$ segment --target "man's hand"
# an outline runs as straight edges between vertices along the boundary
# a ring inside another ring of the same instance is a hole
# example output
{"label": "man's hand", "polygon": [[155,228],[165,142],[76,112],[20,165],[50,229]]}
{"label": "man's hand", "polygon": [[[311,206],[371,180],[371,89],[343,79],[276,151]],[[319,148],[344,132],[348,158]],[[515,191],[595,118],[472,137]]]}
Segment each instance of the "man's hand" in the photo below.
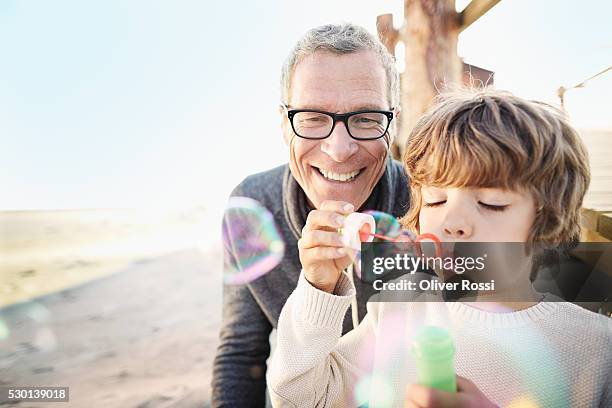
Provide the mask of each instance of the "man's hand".
{"label": "man's hand", "polygon": [[458,390],[455,394],[431,388],[413,384],[409,385],[406,394],[406,399],[405,408],[449,408],[453,407],[464,408],[472,407],[476,408],[497,408],[497,406],[488,399],[477,387],[473,382],[461,376],[457,376],[457,386]]}
{"label": "man's hand", "polygon": [[351,262],[338,229],[343,227],[345,216],[353,212],[354,208],[350,203],[345,202],[328,200],[323,202],[319,209],[311,211],[308,215],[305,226],[302,231],[302,236],[298,243],[300,261],[304,270],[305,277],[312,285],[321,290],[332,293],[342,272]]}

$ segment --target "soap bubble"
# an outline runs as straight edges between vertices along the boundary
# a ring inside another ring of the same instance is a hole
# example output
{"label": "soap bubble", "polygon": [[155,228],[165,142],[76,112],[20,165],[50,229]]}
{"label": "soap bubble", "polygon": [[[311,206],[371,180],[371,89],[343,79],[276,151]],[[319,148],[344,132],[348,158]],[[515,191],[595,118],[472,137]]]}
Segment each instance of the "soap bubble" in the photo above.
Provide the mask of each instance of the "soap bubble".
{"label": "soap bubble", "polygon": [[[399,222],[395,217],[390,214],[384,212],[378,211],[371,210],[364,212],[374,217],[376,224],[376,232],[377,234],[386,236],[390,238],[394,238],[397,237],[401,230],[401,226]],[[374,242],[380,241],[377,237]]]}
{"label": "soap bubble", "polygon": [[522,396],[518,398],[513,400],[508,406],[508,408],[537,408],[540,406],[533,397],[529,396]]}
{"label": "soap bubble", "polygon": [[384,377],[376,375],[363,377],[356,385],[354,392],[354,400],[358,406],[367,406],[369,405],[379,407],[392,407],[395,398],[393,389],[389,381]]}
{"label": "soap bubble", "polygon": [[0,320],[0,342],[9,338],[10,332],[8,325],[1,319]]}
{"label": "soap bubble", "polygon": [[43,323],[49,320],[51,313],[44,305],[34,302],[30,302],[25,308],[25,314],[30,318],[35,321],[39,323]]}
{"label": "soap bubble", "polygon": [[39,351],[44,351],[46,352],[54,350],[57,348],[57,340],[55,335],[52,329],[46,327],[37,330],[36,334],[33,340],[33,345],[35,345]]}
{"label": "soap bubble", "polygon": [[242,284],[250,282],[270,271],[279,264],[283,257],[285,245],[275,224],[271,213],[257,201],[246,197],[231,197],[224,214],[222,232],[224,248],[224,281],[228,284]]}

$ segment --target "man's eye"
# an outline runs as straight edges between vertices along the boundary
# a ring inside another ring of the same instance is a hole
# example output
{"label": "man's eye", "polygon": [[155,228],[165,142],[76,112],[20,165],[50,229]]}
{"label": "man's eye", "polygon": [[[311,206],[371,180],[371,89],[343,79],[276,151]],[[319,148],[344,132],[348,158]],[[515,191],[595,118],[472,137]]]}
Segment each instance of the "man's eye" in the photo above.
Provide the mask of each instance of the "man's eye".
{"label": "man's eye", "polygon": [[444,201],[432,202],[431,203],[425,202],[424,205],[426,207],[436,207],[441,205],[445,203],[446,201],[447,200],[442,200]]}
{"label": "man's eye", "polygon": [[374,119],[369,118],[365,117],[361,117],[357,119],[357,122],[364,123],[380,123],[380,122]]}
{"label": "man's eye", "polygon": [[500,212],[505,210],[508,206],[509,205],[494,205],[488,204],[481,202],[479,202],[480,205],[485,208],[492,211],[498,211]]}

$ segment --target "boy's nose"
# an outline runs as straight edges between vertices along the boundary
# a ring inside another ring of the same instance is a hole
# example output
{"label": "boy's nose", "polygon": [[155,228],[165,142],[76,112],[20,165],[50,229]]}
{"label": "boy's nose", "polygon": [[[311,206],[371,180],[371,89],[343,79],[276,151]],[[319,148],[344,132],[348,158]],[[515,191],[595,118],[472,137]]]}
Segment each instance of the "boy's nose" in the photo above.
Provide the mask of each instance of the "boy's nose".
{"label": "boy's nose", "polygon": [[358,146],[355,140],[351,138],[343,122],[337,122],[332,132],[328,138],[324,139],[320,149],[336,162],[344,162],[357,152]]}
{"label": "boy's nose", "polygon": [[451,218],[447,216],[443,224],[443,231],[445,238],[458,239],[468,239],[472,236],[473,232],[473,228],[471,224],[464,217],[460,217],[454,216]]}

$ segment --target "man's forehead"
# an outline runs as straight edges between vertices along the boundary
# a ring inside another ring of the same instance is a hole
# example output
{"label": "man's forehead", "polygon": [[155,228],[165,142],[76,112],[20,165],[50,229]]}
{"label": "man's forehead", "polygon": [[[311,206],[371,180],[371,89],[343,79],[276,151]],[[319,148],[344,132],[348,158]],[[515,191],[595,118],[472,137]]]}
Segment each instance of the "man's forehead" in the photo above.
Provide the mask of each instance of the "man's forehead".
{"label": "man's forehead", "polygon": [[307,57],[296,66],[291,85],[291,104],[299,104],[301,108],[321,109],[327,105],[333,105],[339,102],[345,105],[349,103],[353,110],[366,109],[387,109],[387,102],[386,75],[381,63],[376,54],[368,50],[349,54],[339,55],[328,52],[319,52]]}
{"label": "man's forehead", "polygon": [[301,80],[316,79],[325,79],[337,81],[374,80],[378,80],[385,77],[385,71],[377,54],[372,51],[361,51],[345,54],[337,54],[327,51],[318,51],[305,57],[295,65],[293,77],[299,76]]}

